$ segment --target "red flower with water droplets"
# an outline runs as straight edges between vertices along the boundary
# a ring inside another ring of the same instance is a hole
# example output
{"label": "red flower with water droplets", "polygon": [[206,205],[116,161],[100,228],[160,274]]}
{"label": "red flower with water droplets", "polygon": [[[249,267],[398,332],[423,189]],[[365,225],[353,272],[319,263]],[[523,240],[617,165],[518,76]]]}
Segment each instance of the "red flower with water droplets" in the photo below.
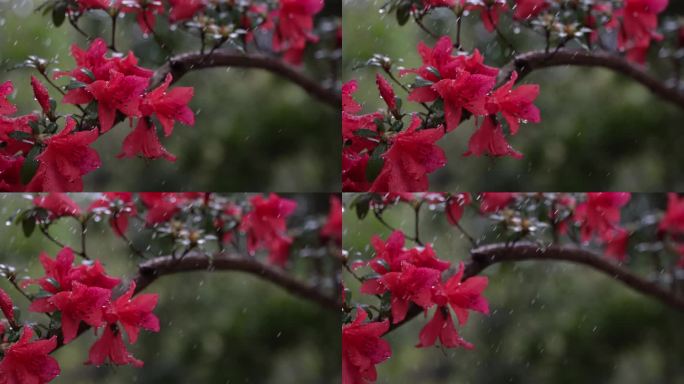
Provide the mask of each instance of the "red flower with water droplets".
{"label": "red flower with water droplets", "polygon": [[138,156],[149,159],[163,158],[172,162],[176,161],[176,157],[165,149],[161,143],[155,127],[148,117],[141,117],[138,121],[133,131],[127,135],[123,142],[121,152],[116,156],[119,158],[128,158]]}
{"label": "red flower with water droplets", "polygon": [[341,89],[342,99],[342,111],[352,114],[358,113],[362,110],[362,106],[357,102],[353,98],[353,94],[357,91],[358,87],[358,82],[355,80],[350,80],[342,85],[342,91]]}
{"label": "red flower with water droplets", "polygon": [[391,355],[391,347],[386,341],[381,339],[381,336],[387,332],[389,328],[389,322],[385,320],[381,322],[370,322],[366,323],[367,315],[363,310],[357,310],[356,320],[349,324],[343,324],[342,329],[342,384],[365,384],[377,380],[377,372],[375,366],[387,360]]}
{"label": "red flower with water droplets", "polygon": [[516,134],[519,128],[520,121],[526,121],[536,123],[541,122],[540,110],[532,104],[539,94],[539,85],[522,85],[513,90],[513,86],[518,78],[517,72],[513,72],[509,81],[494,91],[487,99],[487,111],[491,114],[500,112],[508,124],[512,135]]}
{"label": "red flower with water droplets", "polygon": [[35,158],[39,163],[37,171],[26,189],[30,191],[82,191],[83,187],[82,176],[100,167],[101,163],[98,153],[88,146],[98,138],[98,134],[96,130],[73,132],[77,122],[71,118],[67,118],[65,128],[59,133],[45,140],[46,149]]}
{"label": "red flower with water droplets", "polygon": [[147,87],[149,82],[147,78],[136,76],[127,76],[113,70],[109,80],[98,80],[90,84],[85,88],[98,103],[98,115],[101,133],[107,132],[114,125],[117,111],[118,111],[129,117],[140,116],[139,106],[144,92]]}
{"label": "red flower with water droplets", "polygon": [[406,316],[410,304],[413,303],[425,309],[433,305],[432,296],[432,291],[435,286],[439,284],[441,273],[438,269],[422,267],[417,267],[405,261],[400,272],[389,272],[376,279],[365,280],[361,287],[361,292],[365,294],[383,294],[386,292],[391,292],[391,306],[392,320],[394,324],[401,322]]}
{"label": "red flower with water droplets", "polygon": [[112,323],[118,321],[126,333],[131,344],[136,344],[141,329],[145,329],[154,332],[159,332],[160,328],[159,319],[152,313],[158,302],[158,294],[142,294],[133,298],[136,288],[135,282],[131,282],[129,289],[121,296],[114,301],[112,305],[111,312],[107,314],[108,322]]}
{"label": "red flower with water droplets", "polygon": [[13,310],[14,305],[12,300],[10,296],[0,287],[0,310],[8,321],[13,324],[15,320],[14,315],[14,308]]}
{"label": "red flower with water droplets", "polygon": [[121,3],[120,11],[126,13],[131,13],[136,15],[136,20],[141,31],[146,34],[151,34],[156,22],[156,14],[164,14],[165,10],[162,1],[134,0],[129,0]]}
{"label": "red flower with water droplets", "polygon": [[479,11],[482,23],[487,31],[492,32],[495,30],[499,20],[500,13],[506,11],[508,7],[505,0],[496,0],[485,3],[480,1],[475,3],[466,3],[466,9]]}
{"label": "red flower with water droplets", "polygon": [[623,263],[627,257],[627,249],[629,238],[629,231],[622,228],[617,228],[603,233],[602,239],[605,244],[605,251],[606,255],[615,259]]}
{"label": "red flower with water droplets", "polygon": [[462,347],[468,349],[472,349],[473,345],[462,339],[456,329],[448,307],[440,306],[436,310],[432,319],[422,329],[419,335],[419,344],[415,347],[422,348],[429,347],[434,345],[438,338],[442,346],[447,348]]}
{"label": "red flower with water droplets", "polygon": [[50,114],[51,108],[49,94],[47,89],[35,76],[31,76],[31,84],[35,97],[42,109],[45,114]]}
{"label": "red flower with water droplets", "polygon": [[88,211],[93,212],[104,211],[111,215],[109,222],[111,227],[118,236],[123,236],[128,227],[129,219],[137,214],[137,209],[132,197],[132,193],[128,192],[107,192],[102,195],[102,197],[92,203],[88,209]]}
{"label": "red flower with water droplets", "polygon": [[89,360],[85,363],[89,365],[102,366],[108,359],[112,364],[119,365],[126,365],[130,364],[139,368],[145,364],[136,358],[127,350],[122,338],[122,334],[117,325],[113,324],[104,327],[103,335],[91,346],[89,353]]}
{"label": "red flower with water droplets", "polygon": [[684,233],[684,198],[680,198],[677,193],[671,192],[673,193],[668,193],[668,200],[667,209],[659,224],[659,230],[675,234],[680,234]]}
{"label": "red flower with water droplets", "polygon": [[24,158],[20,156],[13,156],[0,154],[0,192],[14,192],[23,191],[24,187],[21,181],[21,169],[24,162]]}
{"label": "red flower with water droplets", "polygon": [[50,382],[60,374],[60,369],[56,360],[48,354],[57,347],[57,338],[54,336],[47,340],[39,340],[31,342],[33,335],[33,331],[31,327],[25,326],[22,330],[21,336],[17,342],[9,346],[5,352],[3,359],[0,362],[0,384],[44,384]]}
{"label": "red flower with water droplets", "polygon": [[384,162],[382,169],[371,187],[371,191],[378,192],[397,191],[422,191],[427,190],[429,184],[427,175],[446,165],[446,157],[443,150],[434,144],[445,134],[442,127],[423,129],[417,129],[422,125],[419,116],[414,116],[410,126],[389,139],[389,149],[382,155]]}
{"label": "red flower with water droplets", "polygon": [[108,10],[110,6],[110,0],[77,0],[76,2],[79,6],[81,10],[97,9]]}
{"label": "red flower with water droplets", "polygon": [[142,202],[147,208],[147,213],[145,218],[146,224],[150,226],[169,221],[180,209],[181,204],[188,200],[182,194],[159,192],[147,192],[145,193],[140,193],[139,197]]}
{"label": "red flower with water droplets", "polygon": [[[461,122],[464,109],[476,116],[486,115],[487,111],[485,107],[486,97],[495,85],[496,79],[487,75],[471,74],[465,71],[461,71],[457,77],[448,79],[441,80],[431,87],[435,90],[444,101],[444,109],[447,131],[451,131],[457,127]],[[430,100],[414,100],[426,102]]]}
{"label": "red flower with water droplets", "polygon": [[482,295],[488,284],[488,278],[484,276],[475,276],[463,280],[465,268],[463,262],[460,262],[457,273],[448,280],[443,286],[436,289],[434,301],[439,305],[444,305],[449,304],[456,314],[459,322],[462,325],[466,324],[471,310],[485,314],[489,314],[489,307],[486,299]]}
{"label": "red flower with water droplets", "polygon": [[266,200],[262,195],[257,195],[249,199],[252,209],[244,216],[240,225],[240,230],[247,234],[247,245],[249,254],[253,254],[260,249],[264,249],[269,250],[269,262],[282,266],[286,264],[289,254],[289,248],[292,242],[292,238],[287,235],[286,219],[293,213],[297,205],[295,201],[283,198],[275,194],[270,194]]}
{"label": "red flower with water droplets", "polygon": [[595,192],[591,193],[587,193],[587,199],[576,207],[574,214],[574,221],[580,226],[581,240],[587,243],[593,235],[597,235],[601,237],[608,236],[612,230],[616,229],[619,223],[621,208],[628,203],[631,197],[631,193],[617,192]]}
{"label": "red flower with water droplets", "polygon": [[445,211],[447,218],[448,222],[453,225],[457,225],[461,218],[463,214],[465,206],[471,203],[472,199],[469,193],[458,193],[449,197],[446,203]]}
{"label": "red flower with water droplets", "polygon": [[177,121],[189,126],[193,126],[195,122],[195,118],[194,114],[188,105],[193,96],[194,91],[192,87],[177,87],[169,91],[168,88],[172,81],[173,77],[170,73],[160,86],[145,95],[140,105],[140,111],[143,116],[150,116],[154,114],[162,125],[165,136],[169,136],[173,130],[174,122]]}
{"label": "red flower with water droplets", "polygon": [[394,91],[391,86],[384,77],[379,74],[376,74],[376,83],[380,94],[383,100],[384,100],[390,111],[397,111],[397,106],[395,98],[396,98]]}
{"label": "red flower with water droplets", "polygon": [[342,189],[346,192],[359,192],[366,191],[370,188],[371,184],[367,179],[366,174],[367,165],[370,157],[366,153],[360,154],[356,153],[348,148],[344,148],[342,155]]}
{"label": "red flower with water droplets", "polygon": [[465,157],[473,155],[477,156],[488,155],[495,157],[509,156],[519,160],[524,156],[517,151],[507,142],[501,125],[494,116],[486,116],[481,126],[471,136],[468,143],[468,149],[464,154]]}
{"label": "red flower with water droplets", "polygon": [[320,232],[322,239],[334,241],[336,244],[341,245],[342,241],[343,220],[342,219],[342,206],[340,198],[337,196],[330,196],[330,211],[326,222]]}
{"label": "red flower with water droplets", "polygon": [[313,17],[323,9],[324,4],[324,0],[281,0],[278,9],[271,15],[276,21],[275,30],[273,34],[273,50],[280,52],[284,52],[284,59],[289,62],[295,64],[301,63],[303,53],[307,43],[314,43],[318,41],[318,37],[313,34]]}
{"label": "red flower with water droplets", "polygon": [[514,7],[515,11],[513,16],[515,20],[527,20],[536,17],[540,14],[550,6],[548,0],[516,0],[516,3]]}
{"label": "red flower with water droplets", "polygon": [[191,19],[201,10],[206,6],[207,2],[206,0],[169,0],[170,9],[169,14],[169,21],[174,23]]}
{"label": "red flower with water droplets", "polygon": [[46,194],[38,195],[34,197],[33,202],[35,206],[47,210],[50,214],[50,219],[53,220],[62,217],[77,217],[81,215],[81,208],[70,198],[64,193],[55,192]]}
{"label": "red flower with water droplets", "polygon": [[658,14],[662,12],[667,8],[668,0],[625,0],[624,7],[619,9],[614,12],[614,17],[620,21],[618,29],[618,47],[627,52],[628,59],[640,63],[645,63],[649,47],[652,40],[662,40],[663,36],[657,32],[658,24]]}
{"label": "red flower with water droplets", "polygon": [[32,305],[31,310],[35,312],[52,312],[59,311],[61,317],[61,321],[63,340],[65,344],[70,342],[77,336],[80,324],[83,322],[93,327],[100,327],[103,323],[103,309],[109,302],[111,295],[111,290],[97,287],[89,287],[78,282],[73,282],[71,290],[60,292],[49,298],[47,302],[43,302],[39,305]]}
{"label": "red flower with water droplets", "polygon": [[8,115],[12,114],[16,112],[16,107],[7,100],[7,96],[8,96],[14,92],[14,87],[10,80],[0,84],[0,115]]}
{"label": "red flower with water droplets", "polygon": [[516,194],[508,192],[486,192],[480,194],[481,205],[480,206],[480,211],[483,213],[489,213],[496,212],[508,206],[512,202],[513,202]]}
{"label": "red flower with water droplets", "polygon": [[[377,145],[379,141],[375,138],[370,138],[362,136],[358,136],[356,132],[361,129],[377,132],[377,128],[376,121],[382,120],[384,116],[381,112],[377,112],[361,115],[357,115],[361,110],[361,105],[356,102],[351,95],[357,91],[357,83],[354,79],[343,85],[342,94],[342,137],[345,144],[343,150],[349,153],[348,157],[358,158],[360,153],[365,151],[370,153]],[[353,177],[357,180],[353,183],[362,183],[366,180],[365,171],[365,165],[363,165],[361,170],[357,169],[358,175],[354,174]],[[347,165],[342,168],[348,170]],[[358,161],[356,165],[358,167]],[[343,176],[343,179],[347,177]]]}

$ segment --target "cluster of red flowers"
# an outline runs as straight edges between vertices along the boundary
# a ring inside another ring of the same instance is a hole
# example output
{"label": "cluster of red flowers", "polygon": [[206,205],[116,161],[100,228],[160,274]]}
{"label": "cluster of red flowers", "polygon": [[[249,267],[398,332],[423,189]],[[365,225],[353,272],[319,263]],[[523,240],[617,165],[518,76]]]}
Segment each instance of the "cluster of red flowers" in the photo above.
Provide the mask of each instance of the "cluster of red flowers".
{"label": "cluster of red flowers", "polygon": [[[56,112],[56,104],[50,99],[47,88],[33,76],[31,80],[34,94],[42,110],[42,114],[33,113],[16,117],[10,117],[17,109],[5,99],[13,90],[12,84],[8,82],[0,86],[0,191],[81,191],[83,187],[82,176],[100,167],[101,162],[98,153],[89,146],[119,121],[129,118],[132,125],[134,117],[138,119],[136,127],[124,140],[120,157],[132,157],[137,155],[152,159],[162,157],[172,161],[176,159],[161,146],[152,117],[158,120],[166,137],[172,133],[175,120],[187,125],[194,125],[194,114],[187,105],[193,95],[193,89],[188,87],[168,88],[172,79],[170,74],[158,88],[148,91],[153,72],[138,66],[136,57],[131,53],[124,57],[106,57],[108,47],[102,39],[95,39],[86,52],[75,45],[70,49],[78,67],[70,71],[56,73],[55,78],[70,77],[71,81],[62,103],[78,105],[84,114],[77,123],[76,116],[65,116],[65,127],[57,134],[59,116]],[[37,163],[35,170],[30,169],[33,163]],[[24,178],[25,171],[29,178]]]}
{"label": "cluster of red flowers", "polygon": [[[301,63],[302,55],[308,43],[314,43],[318,41],[317,36],[313,34],[313,17],[323,9],[324,0],[279,0],[274,2],[266,1],[251,2],[247,5],[229,2],[233,6],[240,7],[243,14],[239,25],[217,26],[215,32],[225,38],[229,34],[241,29],[248,31],[251,35],[257,27],[264,31],[273,32],[273,47],[274,51],[283,53],[284,59],[292,63]],[[161,1],[137,0],[77,0],[75,8],[66,11],[80,13],[91,10],[104,10],[112,14],[134,14],[141,30],[145,33],[150,33],[154,30],[157,16],[167,14],[170,23],[179,23],[206,20],[207,15],[215,15],[214,9],[219,2],[204,0],[168,0],[168,7]]]}
{"label": "cluster of red flowers", "polygon": [[[440,106],[433,104],[424,120],[414,114],[408,129],[401,130],[401,111],[392,87],[381,75],[376,76],[380,93],[387,106],[391,117],[386,117],[382,111],[360,115],[361,107],[352,97],[358,85],[352,80],[343,87],[343,113],[342,133],[344,142],[343,159],[343,191],[422,191],[428,189],[428,174],[446,165],[446,155],[435,143],[447,133],[457,128],[466,117],[474,116],[481,126],[470,138],[465,156],[479,155],[523,157],[506,142],[499,114],[507,123],[512,136],[518,132],[521,122],[541,122],[539,110],[532,104],[540,92],[538,85],[523,85],[513,89],[518,75],[514,72],[508,82],[495,89],[499,69],[485,65],[483,56],[476,50],[469,56],[453,54],[453,45],[450,37],[444,36],[431,48],[421,42],[417,47],[424,64],[419,68],[402,70],[401,75],[415,74],[417,79],[408,97],[409,101],[423,103],[441,101]],[[383,160],[382,167],[374,180],[368,180],[369,161],[374,158]],[[442,108],[444,125],[431,126],[434,108]],[[395,117],[400,125],[392,124],[387,129],[383,123]]]}
{"label": "cluster of red flowers", "polygon": [[[430,245],[408,248],[404,247],[405,235],[399,231],[394,231],[385,242],[375,235],[372,241],[376,256],[367,264],[378,276],[364,281],[360,291],[365,294],[381,295],[389,293],[391,309],[391,322],[396,325],[404,320],[411,304],[418,306],[426,312],[432,307],[436,308],[432,319],[420,332],[418,347],[428,347],[434,345],[438,339],[444,348],[460,347],[471,348],[474,347],[460,337],[452,319],[451,310],[453,310],[460,325],[465,325],[468,319],[470,310],[489,314],[488,302],[481,296],[488,283],[487,277],[476,276],[464,279],[464,265],[460,262],[456,274],[443,280],[443,275],[451,267],[451,262],[438,259]],[[365,316],[362,310],[358,310],[356,321],[342,326],[343,358],[343,384],[363,383],[376,380],[375,365],[389,357],[391,353],[387,344],[377,339],[389,329],[389,320],[364,324]]]}
{"label": "cluster of red flowers", "polygon": [[[592,41],[597,42],[600,27],[604,27],[608,31],[613,31],[617,33],[617,48],[626,53],[628,59],[640,63],[644,63],[652,40],[662,40],[662,36],[657,32],[658,24],[658,15],[667,8],[669,0],[626,0],[617,3],[613,1],[605,0],[589,2],[581,5],[570,2],[570,7],[587,6],[584,19],[578,20],[568,28],[558,25],[559,33],[562,29],[564,34],[582,34],[582,27],[590,30]],[[538,18],[544,19],[545,14],[553,15],[559,11],[564,4],[560,1],[548,0],[513,0],[511,5],[505,0],[493,0],[489,1],[473,0],[422,0],[426,9],[444,7],[457,8],[457,12],[474,11],[479,12],[484,27],[490,32],[494,31],[499,21],[501,13],[513,10],[512,19],[521,22],[528,22]]]}
{"label": "cluster of red flowers", "polygon": [[667,210],[664,216],[659,223],[659,231],[661,235],[669,236],[674,243],[675,250],[680,256],[678,267],[684,269],[684,198],[680,198],[676,193],[668,193],[668,201]]}
{"label": "cluster of red flowers", "polygon": [[[108,361],[113,364],[142,366],[143,362],[133,357],[126,348],[123,338],[124,331],[130,344],[136,343],[141,329],[159,332],[159,319],[152,312],[157,304],[158,294],[142,294],[133,298],[136,286],[133,281],[126,292],[117,298],[113,296],[113,289],[121,284],[121,280],[107,275],[103,266],[98,260],[74,266],[74,252],[65,246],[53,260],[45,253],[40,254],[40,261],[46,273],[42,278],[22,282],[22,288],[38,284],[40,291],[32,301],[29,311],[47,313],[52,317],[60,319],[62,336],[60,343],[67,344],[76,337],[82,324],[93,327],[96,334],[102,332],[90,349],[87,364],[101,365]],[[57,347],[57,335],[46,340],[30,341],[34,333],[30,325],[19,325],[14,317],[12,301],[4,291],[0,290],[0,307],[7,321],[0,322],[0,342],[9,344],[0,363],[0,382],[10,384],[31,383],[44,384],[55,378],[60,372],[59,364],[48,354]],[[21,338],[15,344],[6,340],[12,332],[17,332],[21,328]]]}

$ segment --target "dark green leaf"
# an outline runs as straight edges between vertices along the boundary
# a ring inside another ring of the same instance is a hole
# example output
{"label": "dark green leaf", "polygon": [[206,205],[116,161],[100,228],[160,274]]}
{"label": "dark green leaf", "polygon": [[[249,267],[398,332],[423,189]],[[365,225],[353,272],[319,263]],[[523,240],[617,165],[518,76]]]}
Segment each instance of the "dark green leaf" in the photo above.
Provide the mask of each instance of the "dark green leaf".
{"label": "dark green leaf", "polygon": [[362,137],[377,137],[378,135],[378,133],[372,130],[368,129],[359,129],[355,131],[354,130],[354,134],[357,136]]}
{"label": "dark green leaf", "polygon": [[25,236],[26,237],[30,237],[34,231],[36,226],[36,223],[35,218],[31,217],[27,217],[23,219],[22,224],[22,229]]}
{"label": "dark green leaf", "polygon": [[21,175],[21,180],[23,184],[28,184],[36,173],[38,166],[38,162],[36,158],[41,150],[39,146],[34,146],[28,153],[20,171]]}
{"label": "dark green leaf", "polygon": [[66,17],[67,4],[63,2],[57,2],[52,10],[52,18],[53,24],[57,27],[61,26],[64,22]]}
{"label": "dark green leaf", "polygon": [[8,134],[9,137],[16,140],[20,140],[19,141],[32,139],[33,137],[32,135],[26,132],[20,131],[13,131]]}
{"label": "dark green leaf", "polygon": [[409,2],[405,2],[401,4],[400,4],[396,12],[396,17],[398,24],[402,26],[406,24],[408,21],[410,17],[411,13],[411,5]]}
{"label": "dark green leaf", "polygon": [[68,85],[66,87],[67,90],[71,90],[85,87],[88,85],[84,83],[77,80],[73,80],[73,78]]}

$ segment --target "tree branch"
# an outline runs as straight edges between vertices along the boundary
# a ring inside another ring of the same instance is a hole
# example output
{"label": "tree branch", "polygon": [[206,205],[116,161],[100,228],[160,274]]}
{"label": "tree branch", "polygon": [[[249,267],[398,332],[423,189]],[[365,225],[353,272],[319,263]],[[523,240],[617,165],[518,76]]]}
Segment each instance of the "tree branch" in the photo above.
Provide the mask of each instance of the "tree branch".
{"label": "tree branch", "polygon": [[[594,252],[573,246],[562,246],[554,245],[544,248],[534,243],[525,242],[512,245],[501,243],[486,245],[471,250],[471,260],[466,263],[463,280],[479,274],[491,265],[503,262],[514,262],[534,260],[541,260],[564,261],[587,266],[603,273],[636,291],[656,299],[667,305],[680,311],[684,311],[684,298],[654,282],[645,279],[635,274],[626,268],[607,258]],[[405,319],[400,323],[392,324],[388,333],[411,320],[424,311],[421,307],[412,305]]]}
{"label": "tree branch", "polygon": [[506,74],[506,80],[514,69],[519,75],[518,82],[534,70],[559,66],[577,66],[606,68],[629,77],[647,88],[654,94],[665,100],[684,108],[684,92],[680,92],[675,88],[669,87],[663,82],[647,72],[643,67],[634,64],[619,56],[607,53],[561,49],[556,52],[548,53],[541,51],[534,51],[518,55],[505,67],[510,68]]}
{"label": "tree branch", "polygon": [[274,73],[298,85],[315,98],[335,108],[340,108],[341,102],[341,94],[332,89],[323,87],[317,80],[310,78],[294,67],[284,62],[280,59],[257,54],[247,54],[226,50],[218,50],[208,55],[204,55],[199,52],[184,53],[170,58],[168,63],[161,67],[156,71],[152,81],[153,86],[160,84],[169,73],[173,75],[173,82],[177,81],[188,72],[207,68],[226,67],[260,68]]}

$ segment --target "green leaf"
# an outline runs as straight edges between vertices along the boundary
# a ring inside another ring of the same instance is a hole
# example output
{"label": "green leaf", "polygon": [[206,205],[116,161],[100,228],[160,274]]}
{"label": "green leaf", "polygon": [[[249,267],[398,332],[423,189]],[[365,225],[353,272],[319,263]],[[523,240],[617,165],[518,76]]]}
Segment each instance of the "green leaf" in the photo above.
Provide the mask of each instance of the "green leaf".
{"label": "green leaf", "polygon": [[367,179],[371,181],[375,180],[379,174],[384,164],[384,160],[380,157],[371,157],[368,162],[366,170],[366,175]]}
{"label": "green leaf", "polygon": [[370,203],[372,199],[372,194],[365,193],[367,194],[360,194],[354,199],[350,205],[350,208],[355,209],[358,218],[363,219],[367,216],[370,207]]}
{"label": "green leaf", "polygon": [[432,66],[427,66],[426,69],[428,71],[440,79],[441,79],[441,75],[437,68],[436,68]]}
{"label": "green leaf", "polygon": [[421,87],[432,86],[434,83],[431,81],[427,80],[420,76],[417,76],[414,81],[413,86],[414,87]]}
{"label": "green leaf", "polygon": [[22,221],[22,229],[24,234],[27,238],[31,236],[35,229],[36,225],[36,223],[35,218],[31,217],[25,217]]}
{"label": "green leaf", "polygon": [[361,137],[377,137],[378,135],[378,133],[372,130],[368,129],[362,129],[364,128],[354,131],[354,133],[355,135]]}
{"label": "green leaf", "polygon": [[13,131],[7,135],[11,138],[19,141],[32,139],[33,137],[32,135],[26,132],[20,131]]}
{"label": "green leaf", "polygon": [[73,78],[67,86],[66,85],[66,90],[71,90],[81,88],[83,88],[87,86],[88,85],[84,83],[77,80],[73,80]]}
{"label": "green leaf", "polygon": [[408,21],[410,17],[411,13],[411,5],[409,2],[405,2],[401,4],[400,4],[396,12],[396,18],[399,25],[401,26],[405,25]]}
{"label": "green leaf", "polygon": [[21,178],[22,184],[28,184],[36,173],[38,166],[38,162],[36,159],[41,150],[40,146],[34,146],[28,153],[20,171]]}
{"label": "green leaf", "polygon": [[52,19],[53,23],[56,27],[60,27],[64,22],[66,17],[67,5],[65,2],[57,2],[52,10]]}
{"label": "green leaf", "polygon": [[87,75],[92,81],[94,81],[96,80],[95,76],[91,70],[87,68],[80,68],[80,71]]}

